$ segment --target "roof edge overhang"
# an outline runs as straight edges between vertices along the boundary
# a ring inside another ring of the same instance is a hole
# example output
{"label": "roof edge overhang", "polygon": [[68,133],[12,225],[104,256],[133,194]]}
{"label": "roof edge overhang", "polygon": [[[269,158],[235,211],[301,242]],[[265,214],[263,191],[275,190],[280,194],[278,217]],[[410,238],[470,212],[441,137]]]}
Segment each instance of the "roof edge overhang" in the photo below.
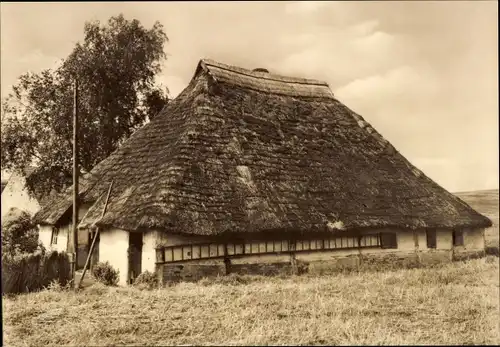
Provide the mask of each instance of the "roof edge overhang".
{"label": "roof edge overhang", "polygon": [[[287,235],[293,231],[293,234],[300,234],[304,235],[320,233],[332,234],[353,233],[351,232],[392,228],[410,231],[432,228],[443,229],[464,229],[487,228],[493,225],[492,220],[481,214],[482,219],[464,223],[451,225],[439,224],[430,224],[426,225],[421,223],[410,224],[384,223],[369,225],[348,226],[344,228],[330,228],[325,224],[324,228],[316,226],[309,228],[280,228],[279,230]],[[161,232],[178,233],[185,235],[198,236],[213,236],[236,235],[240,236],[247,235],[256,235],[265,233],[272,229],[258,229],[250,231],[246,230],[233,230],[230,232],[224,231],[213,233],[188,233],[175,231],[178,229],[166,229],[160,226],[154,226],[150,227],[142,226],[134,226],[111,222],[102,223],[102,217],[97,220],[83,224],[79,224],[78,229],[116,228],[133,232],[144,232],[150,230],[156,230]]]}

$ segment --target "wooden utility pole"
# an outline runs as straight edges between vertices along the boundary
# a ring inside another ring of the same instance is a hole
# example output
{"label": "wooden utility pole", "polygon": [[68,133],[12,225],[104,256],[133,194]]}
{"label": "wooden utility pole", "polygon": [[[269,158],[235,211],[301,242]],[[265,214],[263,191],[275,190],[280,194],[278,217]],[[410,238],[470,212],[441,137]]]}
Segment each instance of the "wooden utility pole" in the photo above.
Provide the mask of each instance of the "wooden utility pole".
{"label": "wooden utility pole", "polygon": [[[86,262],[83,269],[82,275],[79,282],[76,288],[80,288],[82,283],[83,283],[84,277],[89,266],[94,249],[96,241],[99,235],[99,228],[97,228],[95,232],[86,261]],[[104,206],[101,216],[101,220],[103,218],[106,212],[113,184],[112,180],[108,189],[107,195]]]}
{"label": "wooden utility pole", "polygon": [[77,266],[78,244],[78,200],[79,186],[78,153],[78,132],[79,128],[78,115],[78,82],[75,76],[74,85],[74,98],[73,121],[73,212],[72,216],[73,254],[72,260],[73,260],[72,268],[72,272],[73,284],[76,285],[76,272]]}

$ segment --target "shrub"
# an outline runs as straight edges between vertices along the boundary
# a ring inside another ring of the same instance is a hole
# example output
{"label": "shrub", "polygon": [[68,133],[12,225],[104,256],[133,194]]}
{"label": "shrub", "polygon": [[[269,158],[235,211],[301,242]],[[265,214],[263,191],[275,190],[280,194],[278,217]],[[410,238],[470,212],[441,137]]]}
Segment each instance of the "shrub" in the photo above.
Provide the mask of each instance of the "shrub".
{"label": "shrub", "polygon": [[46,288],[46,290],[56,292],[60,292],[70,290],[72,286],[71,285],[69,281],[65,284],[67,285],[61,285],[61,283],[57,280],[52,280]]}
{"label": "shrub", "polygon": [[156,274],[148,271],[147,270],[143,272],[135,279],[134,283],[134,287],[135,286],[141,289],[145,288],[146,289],[152,289],[158,286],[158,279]]}
{"label": "shrub", "polygon": [[103,284],[108,286],[113,285],[117,285],[119,278],[119,270],[115,270],[107,261],[105,262],[99,262],[93,267],[92,272],[93,277],[99,282]]}
{"label": "shrub", "polygon": [[38,240],[38,229],[36,225],[33,221],[29,213],[12,207],[2,220],[2,249],[3,253],[7,253],[13,256],[20,253],[33,253],[37,251],[45,252],[45,250]]}

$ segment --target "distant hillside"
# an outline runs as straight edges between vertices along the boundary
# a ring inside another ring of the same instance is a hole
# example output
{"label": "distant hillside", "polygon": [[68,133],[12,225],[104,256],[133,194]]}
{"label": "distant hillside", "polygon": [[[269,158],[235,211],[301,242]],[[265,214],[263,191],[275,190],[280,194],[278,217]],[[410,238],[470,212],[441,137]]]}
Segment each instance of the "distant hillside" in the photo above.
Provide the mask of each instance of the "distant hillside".
{"label": "distant hillside", "polygon": [[485,231],[485,236],[487,249],[490,248],[496,248],[496,254],[498,254],[498,248],[500,244],[499,225],[499,190],[488,190],[468,192],[453,193],[463,200],[480,213],[490,218],[493,222],[493,226]]}
{"label": "distant hillside", "polygon": [[498,188],[493,190],[488,190],[468,192],[459,192],[454,194],[463,200],[479,212],[491,218],[498,220],[499,208],[499,192]]}

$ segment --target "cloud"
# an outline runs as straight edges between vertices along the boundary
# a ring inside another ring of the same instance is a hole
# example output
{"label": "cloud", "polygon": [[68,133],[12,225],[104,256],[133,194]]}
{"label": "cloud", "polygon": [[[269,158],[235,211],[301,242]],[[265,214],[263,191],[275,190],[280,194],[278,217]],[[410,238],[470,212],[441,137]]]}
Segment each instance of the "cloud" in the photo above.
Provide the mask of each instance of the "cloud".
{"label": "cloud", "polygon": [[379,27],[379,21],[374,19],[364,21],[360,23],[352,25],[347,29],[349,30],[356,36],[365,36],[369,35],[374,32],[377,27]]}
{"label": "cloud", "polygon": [[318,11],[328,5],[328,2],[322,1],[293,1],[295,2],[290,2],[285,5],[285,14],[292,14],[309,15]]}
{"label": "cloud", "polygon": [[167,86],[170,94],[170,98],[174,98],[187,86],[188,82],[184,80],[184,79],[177,76],[169,75],[161,75],[157,77],[157,82],[163,85],[163,86]]}
{"label": "cloud", "polygon": [[409,66],[400,66],[385,73],[370,76],[355,80],[335,90],[335,94],[342,99],[358,104],[368,104],[374,107],[380,106],[393,108],[395,103],[411,107],[420,105],[428,99],[432,99],[440,90],[440,85],[431,71],[427,71]]}
{"label": "cloud", "polygon": [[397,36],[377,29],[379,23],[375,20],[368,20],[344,27],[332,27],[318,28],[310,27],[311,32],[304,31],[299,35],[293,35],[285,36],[284,41],[287,45],[293,47],[293,51],[284,57],[282,61],[276,64],[282,73],[314,78],[328,81],[333,88],[337,88],[356,79],[364,78],[398,66],[405,63],[406,54],[411,54],[411,49],[407,48],[407,43]]}
{"label": "cloud", "polygon": [[[449,163],[421,162],[424,171],[431,170],[430,175],[444,181],[450,176],[450,186],[458,185],[462,191],[475,182],[494,182],[490,177],[497,177],[498,153],[498,57],[497,4],[493,2],[354,2],[303,1],[299,2],[174,2],[133,3],[84,3],[4,4],[1,13],[2,86],[11,85],[24,71],[52,67],[54,57],[65,57],[77,41],[83,39],[83,22],[92,18],[104,20],[121,12],[128,18],[136,18],[149,28],[156,19],[163,23],[170,41],[166,47],[169,57],[162,75],[157,78],[170,88],[172,96],[176,96],[188,83],[200,58],[207,57],[248,68],[265,67],[278,74],[319,79],[328,82],[337,97],[349,107],[359,113],[411,160],[415,158],[449,158]],[[475,160],[477,170],[470,167],[471,158]]]}

